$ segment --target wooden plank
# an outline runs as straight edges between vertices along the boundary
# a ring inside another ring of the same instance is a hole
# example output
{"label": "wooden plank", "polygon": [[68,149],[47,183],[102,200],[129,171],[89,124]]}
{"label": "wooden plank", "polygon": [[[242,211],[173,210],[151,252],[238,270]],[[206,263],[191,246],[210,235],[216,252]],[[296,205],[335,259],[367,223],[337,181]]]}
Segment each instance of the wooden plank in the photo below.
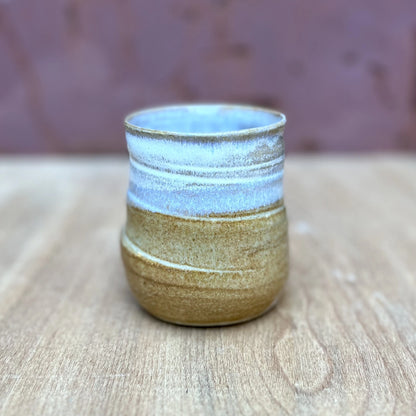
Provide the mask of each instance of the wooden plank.
{"label": "wooden plank", "polygon": [[0,159],[0,415],[44,414],[119,414],[162,415],[341,414],[408,415],[416,413],[416,159],[412,157],[290,157],[287,163],[285,188],[290,227],[291,273],[285,294],[278,306],[262,318],[234,327],[206,329],[186,328],[163,323],[149,316],[138,307],[126,284],[119,253],[119,231],[125,217],[124,201],[128,178],[128,164],[125,158],[45,159]]}

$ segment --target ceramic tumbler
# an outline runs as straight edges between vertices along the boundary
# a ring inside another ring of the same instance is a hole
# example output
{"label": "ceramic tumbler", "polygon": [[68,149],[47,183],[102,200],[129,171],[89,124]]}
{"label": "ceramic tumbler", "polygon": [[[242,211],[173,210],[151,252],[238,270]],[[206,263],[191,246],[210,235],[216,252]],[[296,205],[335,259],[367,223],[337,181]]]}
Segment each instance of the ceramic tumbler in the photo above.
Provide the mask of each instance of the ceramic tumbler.
{"label": "ceramic tumbler", "polygon": [[140,305],[151,314],[165,321],[192,326],[208,326],[234,324],[254,318],[262,314],[274,305],[288,276],[288,247],[287,222],[282,189],[284,157],[283,132],[286,120],[282,113],[266,109],[241,105],[215,104],[190,104],[155,108],[132,113],[125,118],[126,137],[130,160],[130,178],[127,196],[127,220],[121,235],[122,256],[129,284]]}

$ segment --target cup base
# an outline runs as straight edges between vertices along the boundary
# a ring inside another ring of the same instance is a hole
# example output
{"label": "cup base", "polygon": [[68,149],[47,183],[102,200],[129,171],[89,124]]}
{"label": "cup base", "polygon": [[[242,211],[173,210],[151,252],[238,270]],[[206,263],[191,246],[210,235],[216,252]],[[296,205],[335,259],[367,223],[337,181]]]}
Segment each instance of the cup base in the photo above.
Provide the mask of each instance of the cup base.
{"label": "cup base", "polygon": [[200,268],[171,263],[156,258],[142,251],[126,234],[123,229],[121,240],[121,249],[128,282],[133,293],[142,307],[152,315],[164,321],[181,325],[194,326],[219,326],[230,325],[247,321],[262,315],[274,305],[287,279],[288,269],[287,238],[284,238],[270,250],[263,265],[257,269],[237,270],[230,271]]}
{"label": "cup base", "polygon": [[188,327],[207,328],[231,326],[240,324],[248,322],[256,319],[261,317],[269,312],[277,305],[281,298],[284,290],[284,287],[279,293],[272,303],[263,311],[256,315],[247,317],[239,320],[224,322],[220,322],[204,323],[204,324],[171,320],[158,316],[150,312],[140,305],[148,314],[157,319],[163,322],[175,325]]}

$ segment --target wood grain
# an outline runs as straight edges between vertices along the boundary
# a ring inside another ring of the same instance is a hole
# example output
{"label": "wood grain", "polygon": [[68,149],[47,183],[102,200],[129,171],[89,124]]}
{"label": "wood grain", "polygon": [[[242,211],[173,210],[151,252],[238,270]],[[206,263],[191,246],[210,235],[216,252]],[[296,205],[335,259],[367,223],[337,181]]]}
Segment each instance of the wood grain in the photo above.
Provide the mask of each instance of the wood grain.
{"label": "wood grain", "polygon": [[123,158],[47,159],[0,159],[0,415],[78,415],[82,414],[103,415],[121,414],[160,415],[254,415],[318,414],[323,415],[416,415],[416,158],[403,157],[305,157],[289,158],[286,167],[286,202],[290,225],[291,273],[284,297],[276,308],[257,320],[233,327],[204,329],[179,327],[158,321],[141,310],[127,288],[119,252],[119,230],[125,219],[125,194],[128,178],[128,162]]}

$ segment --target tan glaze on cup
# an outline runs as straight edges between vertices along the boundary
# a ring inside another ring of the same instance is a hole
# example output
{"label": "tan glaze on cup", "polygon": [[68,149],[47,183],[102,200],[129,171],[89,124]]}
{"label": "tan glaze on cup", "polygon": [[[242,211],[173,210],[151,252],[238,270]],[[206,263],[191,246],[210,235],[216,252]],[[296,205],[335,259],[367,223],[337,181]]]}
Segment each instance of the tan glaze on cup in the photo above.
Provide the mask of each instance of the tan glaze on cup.
{"label": "tan glaze on cup", "polygon": [[129,284],[140,305],[150,313],[163,320],[184,325],[205,326],[234,324],[257,317],[273,306],[288,276],[288,257],[287,224],[282,188],[284,153],[283,134],[285,115],[274,111],[246,106],[218,104],[202,104],[164,107],[136,112],[126,117],[126,135],[130,157],[130,181],[127,199],[127,221],[121,236],[122,255]]}

